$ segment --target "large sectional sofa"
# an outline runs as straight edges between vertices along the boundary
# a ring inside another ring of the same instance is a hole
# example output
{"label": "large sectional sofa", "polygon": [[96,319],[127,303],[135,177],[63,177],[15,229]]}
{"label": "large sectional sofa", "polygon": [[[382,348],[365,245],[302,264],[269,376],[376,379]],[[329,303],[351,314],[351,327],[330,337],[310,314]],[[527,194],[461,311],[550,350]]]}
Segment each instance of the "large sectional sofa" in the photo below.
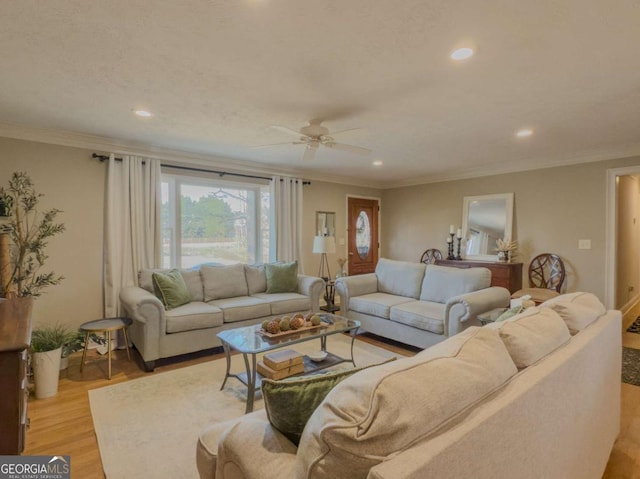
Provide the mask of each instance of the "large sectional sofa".
{"label": "large sectional sofa", "polygon": [[359,371],[336,385],[306,422],[298,447],[271,425],[264,410],[206,428],[197,442],[197,466],[202,479],[235,479],[330,478],[335,479],[512,478],[525,479],[558,478],[600,479],[620,428],[621,313],[606,309],[592,293],[574,293],[561,296],[504,321],[483,327],[472,327],[413,356]]}
{"label": "large sectional sofa", "polygon": [[152,276],[154,272],[165,272],[169,270],[147,269],[139,272],[139,285],[123,288],[120,294],[121,303],[126,313],[134,322],[129,329],[129,337],[142,356],[147,371],[153,371],[156,360],[215,347],[222,345],[216,335],[220,331],[259,323],[266,319],[291,312],[318,310],[320,294],[324,291],[324,281],[317,277],[297,275],[297,287],[295,291],[276,293],[267,293],[267,279],[264,265],[235,265],[203,266],[197,269],[184,269],[180,271],[191,297],[190,303],[167,310],[155,294]]}
{"label": "large sectional sofa", "polygon": [[374,273],[340,278],[336,282],[336,290],[340,297],[341,315],[360,321],[362,330],[418,347],[425,348],[456,334],[470,326],[480,326],[477,315],[496,308],[508,307],[511,295],[507,289],[499,287],[491,287],[491,272],[486,268],[471,268],[465,269],[392,260],[381,257]]}

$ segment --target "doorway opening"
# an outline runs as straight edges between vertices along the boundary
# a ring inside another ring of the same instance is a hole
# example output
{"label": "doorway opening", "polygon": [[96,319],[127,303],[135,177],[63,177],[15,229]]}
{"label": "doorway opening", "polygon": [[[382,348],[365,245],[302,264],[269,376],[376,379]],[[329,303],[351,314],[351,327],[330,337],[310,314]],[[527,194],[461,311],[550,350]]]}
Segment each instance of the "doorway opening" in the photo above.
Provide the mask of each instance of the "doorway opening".
{"label": "doorway opening", "polygon": [[640,308],[640,166],[624,167],[607,170],[607,205],[605,251],[605,305],[609,308],[622,310],[625,320],[624,329],[637,315]]}

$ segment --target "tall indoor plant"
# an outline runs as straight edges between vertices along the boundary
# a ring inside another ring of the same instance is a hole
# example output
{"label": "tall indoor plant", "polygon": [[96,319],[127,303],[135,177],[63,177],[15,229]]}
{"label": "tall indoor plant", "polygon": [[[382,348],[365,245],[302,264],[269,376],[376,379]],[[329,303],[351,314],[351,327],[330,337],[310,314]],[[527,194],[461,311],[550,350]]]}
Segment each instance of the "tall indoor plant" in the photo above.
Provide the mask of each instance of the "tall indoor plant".
{"label": "tall indoor plant", "polygon": [[[3,246],[0,250],[0,296],[22,304],[30,309],[34,297],[39,296],[44,288],[57,284],[64,278],[52,272],[41,273],[41,269],[48,257],[45,253],[49,238],[64,231],[65,225],[54,221],[61,210],[55,209],[39,210],[38,207],[43,194],[36,192],[32,179],[24,172],[13,172],[7,187],[0,187],[0,201],[5,219],[2,226],[2,234],[9,237],[9,242],[3,241]],[[57,393],[62,346],[70,340],[69,331],[59,325],[47,325],[33,329],[31,340],[32,363],[37,398],[53,396]]]}
{"label": "tall indoor plant", "polygon": [[52,272],[40,273],[41,269],[48,257],[45,253],[49,238],[64,231],[64,224],[55,222],[57,216],[61,211],[56,208],[41,211],[37,208],[43,195],[36,192],[31,178],[24,172],[13,172],[7,187],[0,187],[0,200],[9,219],[6,225],[6,229],[11,241],[9,268],[8,274],[3,275],[3,280],[0,286],[0,296],[5,297],[15,296],[22,297],[30,297],[39,296],[44,288],[57,284],[64,278]]}

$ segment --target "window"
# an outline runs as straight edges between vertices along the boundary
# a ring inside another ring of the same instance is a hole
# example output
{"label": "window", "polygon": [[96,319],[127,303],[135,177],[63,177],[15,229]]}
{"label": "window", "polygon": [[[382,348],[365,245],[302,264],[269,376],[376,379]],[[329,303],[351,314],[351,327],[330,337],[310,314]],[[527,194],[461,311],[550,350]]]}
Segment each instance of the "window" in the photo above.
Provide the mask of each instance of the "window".
{"label": "window", "polygon": [[269,257],[269,212],[270,198],[268,185],[246,184],[226,181],[218,179],[207,179],[173,175],[162,175],[162,235],[163,267],[189,268],[204,263],[219,263],[223,264],[267,262]]}

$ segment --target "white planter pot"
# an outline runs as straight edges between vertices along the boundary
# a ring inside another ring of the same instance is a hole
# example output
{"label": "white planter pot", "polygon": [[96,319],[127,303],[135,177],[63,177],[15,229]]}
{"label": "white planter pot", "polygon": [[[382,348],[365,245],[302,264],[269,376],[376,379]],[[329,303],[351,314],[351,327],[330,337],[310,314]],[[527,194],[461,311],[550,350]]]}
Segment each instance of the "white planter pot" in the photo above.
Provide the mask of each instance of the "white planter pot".
{"label": "white planter pot", "polygon": [[33,352],[32,365],[34,374],[35,388],[35,395],[38,399],[56,396],[58,389],[58,382],[60,371],[60,366],[62,347],[55,350],[44,352]]}
{"label": "white planter pot", "polygon": [[65,357],[62,357],[61,359],[60,366],[60,370],[63,371],[67,369],[69,365],[69,356]]}

